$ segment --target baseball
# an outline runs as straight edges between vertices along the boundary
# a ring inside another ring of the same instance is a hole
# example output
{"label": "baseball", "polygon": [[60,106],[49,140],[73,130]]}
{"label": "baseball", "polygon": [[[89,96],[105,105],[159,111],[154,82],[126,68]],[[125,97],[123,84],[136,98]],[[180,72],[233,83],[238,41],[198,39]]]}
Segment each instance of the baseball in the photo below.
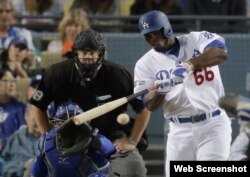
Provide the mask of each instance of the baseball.
{"label": "baseball", "polygon": [[122,125],[126,125],[129,121],[130,120],[129,115],[125,113],[122,113],[118,115],[117,118],[117,122]]}

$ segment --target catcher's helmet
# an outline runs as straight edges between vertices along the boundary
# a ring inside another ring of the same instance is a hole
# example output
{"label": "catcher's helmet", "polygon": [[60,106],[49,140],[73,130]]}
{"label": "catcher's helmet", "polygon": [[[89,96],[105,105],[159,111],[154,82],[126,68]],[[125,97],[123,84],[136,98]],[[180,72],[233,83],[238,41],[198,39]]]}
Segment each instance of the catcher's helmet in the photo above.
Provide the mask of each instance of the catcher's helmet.
{"label": "catcher's helmet", "polygon": [[[98,71],[100,68],[103,61],[105,52],[105,48],[104,41],[101,35],[97,32],[91,29],[88,29],[88,30],[80,32],[76,37],[74,43],[73,42],[73,47],[74,59],[76,63],[76,67],[79,71],[82,78],[83,77],[85,81],[90,81],[96,76]],[[99,51],[99,57],[96,63],[90,64],[82,64],[80,63],[77,55],[77,51],[92,51],[95,50]]]}
{"label": "catcher's helmet", "polygon": [[157,31],[163,28],[164,29],[164,33],[165,37],[169,38],[170,37],[173,35],[173,31],[170,23],[167,16],[162,12],[161,11],[153,10],[154,11],[150,11],[142,15],[139,20],[138,25],[139,29],[141,34],[144,35],[151,32],[156,31]]}
{"label": "catcher's helmet", "polygon": [[55,127],[59,127],[63,122],[69,118],[77,115],[84,112],[83,111],[76,103],[68,102],[66,102],[61,104],[57,107],[56,112],[54,117],[50,117],[50,121],[51,126]]}

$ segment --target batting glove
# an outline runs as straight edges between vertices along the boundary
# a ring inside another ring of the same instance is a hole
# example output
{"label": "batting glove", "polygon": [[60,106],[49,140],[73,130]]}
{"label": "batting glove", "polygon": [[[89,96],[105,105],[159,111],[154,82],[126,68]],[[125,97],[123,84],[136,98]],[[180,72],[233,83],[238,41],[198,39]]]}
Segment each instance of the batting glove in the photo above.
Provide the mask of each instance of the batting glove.
{"label": "batting glove", "polygon": [[159,86],[157,90],[157,93],[165,95],[167,93],[171,90],[172,86],[172,81],[169,79],[165,79],[163,80],[157,80],[154,82],[154,86]]}
{"label": "batting glove", "polygon": [[180,62],[176,67],[176,68],[171,71],[171,74],[170,79],[172,80],[172,84],[175,85],[182,83],[183,83],[184,78],[187,76],[188,72],[193,70],[193,65],[188,62]]}

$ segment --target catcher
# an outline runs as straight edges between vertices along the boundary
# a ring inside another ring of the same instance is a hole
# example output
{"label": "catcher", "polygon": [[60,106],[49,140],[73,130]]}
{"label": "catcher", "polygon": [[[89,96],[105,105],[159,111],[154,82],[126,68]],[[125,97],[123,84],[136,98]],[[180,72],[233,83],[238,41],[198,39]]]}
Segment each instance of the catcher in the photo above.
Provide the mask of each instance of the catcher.
{"label": "catcher", "polygon": [[59,105],[54,118],[50,118],[49,122],[53,128],[51,131],[42,135],[38,143],[36,158],[34,163],[32,167],[32,177],[72,177],[70,176],[79,177],[107,177],[109,173],[110,169],[109,159],[110,155],[114,153],[115,149],[111,141],[104,137],[103,135],[97,134],[98,130],[96,129],[92,130],[91,126],[87,124],[84,124],[80,126],[72,126],[71,129],[68,129],[68,135],[60,131],[62,123],[69,118],[77,115],[83,112],[77,104],[73,103],[64,103]]}

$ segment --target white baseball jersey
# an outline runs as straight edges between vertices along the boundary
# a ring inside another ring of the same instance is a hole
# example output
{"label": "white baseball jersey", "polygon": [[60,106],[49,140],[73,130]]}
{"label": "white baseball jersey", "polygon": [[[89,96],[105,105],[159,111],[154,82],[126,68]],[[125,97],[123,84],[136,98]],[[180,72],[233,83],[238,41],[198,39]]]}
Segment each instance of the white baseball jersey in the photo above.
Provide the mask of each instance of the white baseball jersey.
{"label": "white baseball jersey", "polygon": [[[166,53],[158,52],[152,49],[139,59],[135,67],[135,85],[134,92],[136,93],[153,85],[156,80],[170,77],[170,70],[175,69],[177,63],[189,60],[196,56],[197,56],[204,52],[208,47],[218,46],[226,50],[224,39],[219,35],[205,31],[200,32],[194,32],[184,35],[178,36],[174,47]],[[204,112],[210,112],[219,108],[218,103],[218,99],[224,95],[224,90],[218,66],[211,67],[207,67],[194,72],[190,72],[184,80],[183,84],[175,85],[170,92],[166,94],[165,98],[164,113],[165,118],[176,116],[189,116]]]}

